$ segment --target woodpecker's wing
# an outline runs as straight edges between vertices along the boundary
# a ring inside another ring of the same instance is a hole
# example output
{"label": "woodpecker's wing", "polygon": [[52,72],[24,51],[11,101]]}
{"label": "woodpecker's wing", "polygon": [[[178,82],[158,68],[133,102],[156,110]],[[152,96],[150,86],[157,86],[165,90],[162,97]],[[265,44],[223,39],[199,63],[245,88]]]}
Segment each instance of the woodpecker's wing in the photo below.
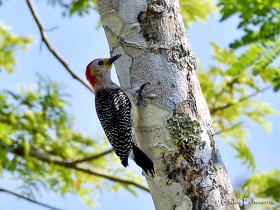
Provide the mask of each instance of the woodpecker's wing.
{"label": "woodpecker's wing", "polygon": [[106,88],[101,90],[97,91],[95,101],[96,109],[98,117],[104,130],[106,135],[114,150],[117,155],[123,160],[127,159],[132,148],[132,144],[134,141],[131,125],[131,103],[127,95],[120,88],[112,89]]}

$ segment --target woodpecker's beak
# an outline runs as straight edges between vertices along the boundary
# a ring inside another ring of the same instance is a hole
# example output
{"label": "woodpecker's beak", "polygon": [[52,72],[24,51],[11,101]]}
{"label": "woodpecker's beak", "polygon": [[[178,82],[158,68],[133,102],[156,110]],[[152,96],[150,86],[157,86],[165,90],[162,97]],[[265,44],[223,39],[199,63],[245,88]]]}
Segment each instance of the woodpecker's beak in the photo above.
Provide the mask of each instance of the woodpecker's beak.
{"label": "woodpecker's beak", "polygon": [[110,65],[110,67],[113,63],[115,61],[123,55],[119,54],[117,55],[112,57],[108,60],[107,65]]}

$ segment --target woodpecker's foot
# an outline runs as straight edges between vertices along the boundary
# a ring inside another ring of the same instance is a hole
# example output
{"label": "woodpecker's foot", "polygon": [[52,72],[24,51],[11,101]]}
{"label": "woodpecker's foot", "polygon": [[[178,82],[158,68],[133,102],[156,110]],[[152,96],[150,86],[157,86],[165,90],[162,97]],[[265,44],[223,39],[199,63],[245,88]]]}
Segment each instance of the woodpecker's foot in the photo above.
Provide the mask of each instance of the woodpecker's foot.
{"label": "woodpecker's foot", "polygon": [[149,173],[152,177],[153,179],[154,177],[154,173],[155,175],[154,169],[151,169],[143,171],[145,172],[148,177],[149,175]]}
{"label": "woodpecker's foot", "polygon": [[139,108],[141,105],[145,106],[143,93],[143,89],[144,89],[146,85],[151,84],[148,82],[143,84],[142,84],[138,92],[138,96],[137,105]]}

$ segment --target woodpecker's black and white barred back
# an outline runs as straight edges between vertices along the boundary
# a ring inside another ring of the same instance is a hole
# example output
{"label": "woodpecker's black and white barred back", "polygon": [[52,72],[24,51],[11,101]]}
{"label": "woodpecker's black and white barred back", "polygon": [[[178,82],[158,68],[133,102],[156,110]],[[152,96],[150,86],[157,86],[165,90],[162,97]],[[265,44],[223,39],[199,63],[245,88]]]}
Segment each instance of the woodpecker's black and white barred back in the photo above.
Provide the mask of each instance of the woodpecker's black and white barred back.
{"label": "woodpecker's black and white barred back", "polygon": [[136,145],[134,136],[132,130],[132,116],[137,116],[136,114],[132,115],[132,105],[129,98],[121,88],[111,81],[110,72],[111,66],[114,61],[120,57],[120,54],[109,59],[97,59],[93,61],[87,66],[86,73],[86,77],[91,84],[95,91],[95,105],[97,114],[105,133],[117,156],[119,156],[124,167],[128,166],[128,157],[132,158],[138,166],[140,166],[146,173],[150,172],[153,177],[154,171],[153,163],[143,151]]}
{"label": "woodpecker's black and white barred back", "polygon": [[102,126],[109,141],[113,147],[116,154],[120,157],[122,163],[125,167],[128,165],[127,160],[132,148],[132,144],[134,141],[132,132],[131,127],[131,118],[130,120],[131,105],[130,101],[125,93],[119,88],[114,89],[104,88],[96,93],[95,103],[96,109],[97,114]]}
{"label": "woodpecker's black and white barred back", "polygon": [[123,165],[125,168],[128,164],[128,157],[132,158],[146,173],[149,171],[153,174],[153,165],[150,159],[139,149],[135,143],[134,136],[132,132],[131,117],[131,103],[126,93],[119,88],[113,89],[107,88],[98,91],[96,94],[95,102],[97,114],[105,133],[115,152],[120,158]]}

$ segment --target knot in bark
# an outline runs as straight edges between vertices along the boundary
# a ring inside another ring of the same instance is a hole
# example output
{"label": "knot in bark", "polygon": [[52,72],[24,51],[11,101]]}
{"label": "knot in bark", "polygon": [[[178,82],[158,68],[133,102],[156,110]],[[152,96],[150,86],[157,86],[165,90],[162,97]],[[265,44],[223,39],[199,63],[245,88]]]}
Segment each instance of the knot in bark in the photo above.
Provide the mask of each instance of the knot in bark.
{"label": "knot in bark", "polygon": [[164,0],[155,0],[149,5],[148,10],[152,13],[163,13],[167,5],[166,4]]}

